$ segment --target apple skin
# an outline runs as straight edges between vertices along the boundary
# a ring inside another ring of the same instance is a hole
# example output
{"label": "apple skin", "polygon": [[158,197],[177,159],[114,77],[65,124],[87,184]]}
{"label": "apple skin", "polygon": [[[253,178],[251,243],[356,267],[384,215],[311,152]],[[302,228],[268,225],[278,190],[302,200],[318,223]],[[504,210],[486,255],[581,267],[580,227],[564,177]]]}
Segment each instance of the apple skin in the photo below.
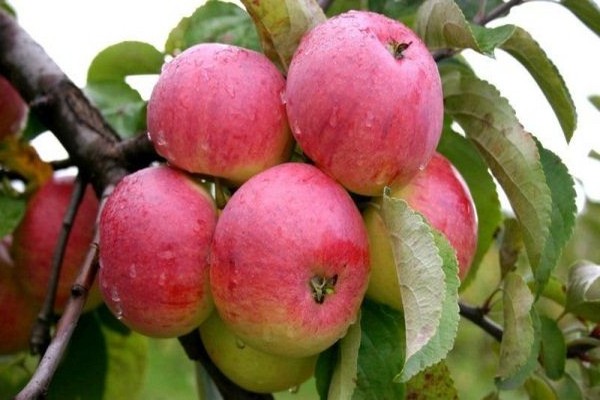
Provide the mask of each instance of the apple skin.
{"label": "apple skin", "polygon": [[27,105],[19,94],[8,80],[2,76],[0,76],[0,140],[4,139],[5,137],[17,134],[22,130],[26,121],[28,110]]}
{"label": "apple skin", "polygon": [[[428,49],[412,31],[400,23],[377,13],[361,11],[351,11],[330,19],[311,30],[303,38],[293,57],[288,71],[286,93],[288,117],[293,134],[303,151],[320,168],[344,185],[348,190],[362,195],[381,196],[385,186],[404,184],[414,176],[432,157],[440,137],[443,118],[443,99],[439,71]],[[399,55],[393,56],[393,44],[408,46]]]}
{"label": "apple skin", "polygon": [[30,333],[37,316],[37,310],[33,303],[23,290],[16,279],[14,273],[14,263],[10,256],[8,247],[10,239],[8,237],[0,240],[0,316],[0,355],[13,354],[27,349],[29,345],[29,341]]}
{"label": "apple skin", "polygon": [[211,248],[210,282],[216,307],[225,324],[244,342],[259,350],[284,356],[301,357],[313,355],[327,348],[344,335],[349,325],[354,322],[367,286],[369,269],[367,235],[360,213],[347,192],[336,182],[314,166],[301,163],[286,163],[271,168],[251,178],[234,193],[220,216]]}
{"label": "apple skin", "polygon": [[263,54],[231,45],[212,43],[202,43],[189,48],[165,65],[153,90],[148,105],[147,120],[149,137],[158,153],[167,159],[170,164],[191,172],[224,178],[237,186],[259,171],[289,159],[293,143],[282,98],[285,82],[282,74]]}
{"label": "apple skin", "polygon": [[[436,152],[427,167],[405,186],[391,192],[391,196],[405,200],[412,209],[422,214],[434,228],[442,232],[456,252],[459,268],[459,276],[462,280],[467,274],[477,248],[477,232],[478,224],[475,206],[469,190],[462,177],[449,160]],[[370,262],[372,268],[369,285],[366,296],[370,298],[398,309],[402,307],[391,244],[385,224],[376,206],[371,204],[363,212],[363,218],[368,231],[371,254]],[[379,205],[382,199],[378,199]]]}
{"label": "apple skin", "polygon": [[106,304],[116,317],[132,329],[147,336],[168,338],[186,334],[202,323],[214,308],[210,294],[207,257],[217,218],[216,207],[210,195],[184,172],[167,166],[153,166],[138,171],[122,179],[107,200],[100,217],[99,256],[100,265],[99,278],[101,292]]}
{"label": "apple skin", "polygon": [[[41,305],[46,295],[51,271],[51,264],[65,214],[68,208],[74,186],[74,176],[54,176],[43,184],[30,198],[23,218],[14,231],[11,251],[16,267],[16,276],[23,288],[34,300],[36,304]],[[98,209],[98,200],[92,188],[88,185],[72,226],[63,260],[55,301],[55,312],[62,312],[70,296],[72,286],[78,275],[83,262],[92,242]],[[93,285],[87,299],[85,309],[90,310],[102,303],[97,284]]]}
{"label": "apple skin", "polygon": [[223,322],[215,311],[199,328],[202,340],[209,356],[218,369],[233,382],[244,389],[258,393],[271,393],[286,390],[299,385],[307,380],[313,375],[318,357],[319,355],[297,358],[275,355],[257,350],[241,342]]}

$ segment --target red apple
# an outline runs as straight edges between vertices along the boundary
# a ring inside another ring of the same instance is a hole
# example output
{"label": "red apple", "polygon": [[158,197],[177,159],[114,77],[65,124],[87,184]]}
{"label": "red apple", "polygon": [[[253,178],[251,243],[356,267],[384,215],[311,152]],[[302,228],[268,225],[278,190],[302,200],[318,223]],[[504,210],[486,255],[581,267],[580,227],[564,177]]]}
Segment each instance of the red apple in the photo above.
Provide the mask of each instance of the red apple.
{"label": "red apple", "polygon": [[313,375],[318,355],[297,358],[275,355],[254,349],[238,339],[215,312],[199,328],[202,340],[209,356],[222,373],[239,386],[247,390],[258,393],[272,393],[296,387]]}
{"label": "red apple", "polygon": [[218,222],[211,249],[210,281],[216,307],[225,324],[244,342],[259,350],[284,356],[303,357],[318,353],[331,345],[345,334],[349,325],[354,322],[367,285],[369,269],[367,236],[359,211],[344,188],[311,164],[286,163],[271,168],[251,178],[236,191],[225,207]]}
{"label": "red apple", "polygon": [[292,59],[288,73],[286,91],[288,117],[293,134],[303,151],[319,167],[344,185],[348,190],[365,195],[382,195],[384,186],[405,183],[424,167],[432,156],[440,137],[443,117],[442,91],[440,78],[435,62],[427,49],[415,33],[397,21],[372,12],[351,11],[330,19],[308,32],[303,38]]}
{"label": "red apple", "polygon": [[23,128],[27,118],[28,107],[20,95],[6,78],[0,76],[0,140],[8,136],[19,133]]}
{"label": "red apple", "polygon": [[149,137],[158,153],[165,157],[171,164],[191,172],[217,176],[238,184],[260,171],[287,160],[291,153],[292,137],[288,128],[285,107],[282,101],[285,81],[278,69],[262,54],[235,46],[215,43],[204,43],[189,48],[165,65],[149,100],[147,117]]}
{"label": "red apple", "polygon": [[[70,176],[55,176],[41,186],[28,201],[26,212],[13,234],[12,252],[16,268],[16,276],[20,283],[37,304],[41,305],[46,295],[51,271],[51,263],[74,186],[74,178]],[[61,267],[61,272],[55,302],[55,311],[62,312],[71,293],[71,288],[79,273],[82,264],[93,240],[93,232],[98,210],[98,201],[92,189],[88,185],[72,227]],[[89,295],[85,306],[88,310],[100,304],[101,300],[96,284]]]}
{"label": "red apple", "polygon": [[102,294],[106,304],[119,319],[132,329],[147,336],[158,337],[174,337],[188,333],[199,325],[211,312],[213,305],[209,287],[207,257],[217,218],[215,203],[206,191],[184,172],[163,165],[140,170],[124,178],[109,197],[101,214],[100,223],[99,259],[100,263],[99,281]]}
{"label": "red apple", "polygon": [[[393,197],[404,199],[412,209],[422,214],[434,228],[443,233],[456,252],[459,268],[459,274],[462,279],[466,276],[474,256],[477,245],[477,216],[474,203],[469,190],[461,175],[446,158],[436,152],[427,167],[405,186],[392,192]],[[400,309],[399,288],[389,236],[377,207],[371,206],[362,212],[369,235],[371,262],[372,268],[367,296],[373,299]]]}
{"label": "red apple", "polygon": [[23,290],[14,276],[14,265],[8,250],[8,243],[4,238],[0,242],[0,316],[0,355],[15,353],[27,349],[29,345],[29,339],[31,330],[36,319],[37,311],[38,311],[30,299]]}

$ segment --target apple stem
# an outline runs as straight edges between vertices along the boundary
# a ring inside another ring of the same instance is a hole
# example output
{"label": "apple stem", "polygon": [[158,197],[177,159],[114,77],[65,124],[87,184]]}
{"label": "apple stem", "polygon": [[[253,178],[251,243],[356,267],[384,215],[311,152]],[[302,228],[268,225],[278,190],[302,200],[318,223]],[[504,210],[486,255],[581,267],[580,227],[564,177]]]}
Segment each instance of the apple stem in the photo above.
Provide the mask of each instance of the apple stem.
{"label": "apple stem", "polygon": [[397,60],[400,60],[404,58],[404,51],[409,48],[412,43],[412,41],[407,43],[403,42],[399,43],[394,41],[394,42],[389,43],[388,48],[393,57]]}

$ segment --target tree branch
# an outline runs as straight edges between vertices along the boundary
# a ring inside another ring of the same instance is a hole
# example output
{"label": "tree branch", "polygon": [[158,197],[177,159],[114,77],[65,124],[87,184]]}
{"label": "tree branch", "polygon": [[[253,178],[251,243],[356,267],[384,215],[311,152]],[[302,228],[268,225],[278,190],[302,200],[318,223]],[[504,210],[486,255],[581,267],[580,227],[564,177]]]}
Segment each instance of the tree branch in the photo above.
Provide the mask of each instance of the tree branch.
{"label": "tree branch", "polygon": [[486,332],[499,342],[502,340],[503,332],[502,328],[496,323],[487,317],[484,312],[483,309],[467,305],[459,301],[460,315],[479,326]]}

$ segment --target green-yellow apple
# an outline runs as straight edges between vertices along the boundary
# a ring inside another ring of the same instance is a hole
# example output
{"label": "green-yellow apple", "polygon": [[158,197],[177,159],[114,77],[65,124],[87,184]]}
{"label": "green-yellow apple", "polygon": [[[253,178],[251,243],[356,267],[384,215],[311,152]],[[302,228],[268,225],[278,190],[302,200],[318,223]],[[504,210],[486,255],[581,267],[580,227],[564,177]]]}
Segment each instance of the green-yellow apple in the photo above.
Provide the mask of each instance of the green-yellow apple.
{"label": "green-yellow apple", "polygon": [[158,337],[175,337],[188,333],[202,323],[212,310],[213,306],[209,285],[207,257],[217,218],[216,207],[209,193],[185,172],[166,166],[153,166],[138,171],[122,179],[107,200],[100,217],[99,259],[100,263],[99,279],[101,292],[106,303],[115,316],[132,329],[147,336]]}
{"label": "green-yellow apple", "polygon": [[319,167],[340,182],[350,191],[365,195],[381,196],[385,186],[405,183],[424,167],[432,156],[440,137],[443,117],[443,110],[441,82],[437,67],[429,51],[416,34],[401,23],[376,13],[361,11],[351,11],[330,19],[311,30],[303,38],[292,59],[287,76],[286,94],[288,119],[294,136],[304,152]]}
{"label": "green-yellow apple", "polygon": [[258,172],[289,159],[293,141],[287,122],[285,107],[282,101],[285,81],[281,73],[263,54],[231,45],[212,43],[202,43],[187,49],[165,65],[153,90],[148,105],[147,119],[149,136],[157,152],[168,160],[170,164],[191,172],[221,177],[235,184],[239,184]]}
{"label": "green-yellow apple", "polygon": [[14,275],[14,265],[8,250],[8,245],[10,238],[3,238],[0,242],[0,349],[0,355],[15,353],[24,350],[28,348],[30,333],[36,318],[37,310],[33,303],[21,287]]}
{"label": "green-yellow apple", "polygon": [[6,78],[0,75],[0,140],[8,136],[19,133],[22,129],[26,120],[28,109],[26,104],[20,95]]}
{"label": "green-yellow apple", "polygon": [[215,311],[199,328],[200,334],[205,347],[211,359],[221,372],[237,385],[249,391],[260,393],[269,393],[281,391],[295,387],[304,382],[313,375],[318,355],[297,358],[275,355],[254,349],[244,343],[232,333]]}
{"label": "green-yellow apple", "polygon": [[[26,211],[21,221],[14,231],[11,251],[14,259],[17,278],[25,290],[40,306],[45,298],[51,273],[51,264],[65,215],[69,205],[74,187],[74,176],[54,176],[42,185],[28,200]],[[94,227],[98,210],[98,201],[91,187],[88,185],[72,226],[61,266],[61,271],[54,306],[57,313],[63,310],[70,295],[72,286],[78,275],[83,262],[92,242]],[[102,303],[97,285],[93,285],[86,303],[86,309],[91,309]]]}
{"label": "green-yellow apple", "polygon": [[[477,216],[474,203],[469,190],[461,175],[447,159],[439,153],[435,153],[425,169],[403,187],[391,192],[391,196],[405,200],[412,209],[422,214],[434,228],[443,233],[456,252],[459,268],[459,276],[464,279],[469,269],[477,247]],[[378,209],[381,199],[379,198],[362,212],[369,236],[371,273],[367,296],[372,299],[399,309],[401,308],[400,292],[390,240],[385,224]]]}
{"label": "green-yellow apple", "polygon": [[313,165],[301,163],[284,163],[257,174],[241,186],[233,195],[223,210],[216,228],[211,250],[210,283],[216,307],[225,324],[244,342],[258,350],[286,356],[301,357],[313,355],[327,348],[344,335],[355,319],[367,286],[369,269],[367,234],[358,209],[344,188]]}

